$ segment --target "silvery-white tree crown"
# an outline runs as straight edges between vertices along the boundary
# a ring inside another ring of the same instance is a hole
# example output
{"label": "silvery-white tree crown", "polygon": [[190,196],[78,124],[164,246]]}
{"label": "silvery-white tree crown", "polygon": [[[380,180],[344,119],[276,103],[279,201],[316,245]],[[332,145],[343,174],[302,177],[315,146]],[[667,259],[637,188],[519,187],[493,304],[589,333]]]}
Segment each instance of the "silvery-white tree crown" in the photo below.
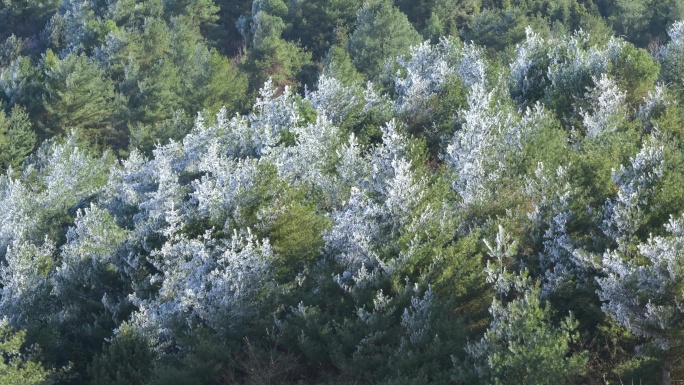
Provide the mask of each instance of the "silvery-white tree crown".
{"label": "silvery-white tree crown", "polygon": [[682,75],[684,67],[684,21],[677,21],[672,24],[668,30],[668,34],[670,38],[670,42],[662,47],[659,51],[657,57],[661,65],[661,77],[668,85],[678,92],[681,92],[684,87],[684,78]]}
{"label": "silvery-white tree crown", "polygon": [[172,331],[200,323],[222,333],[235,332],[253,315],[253,310],[256,305],[255,298],[263,289],[263,285],[268,285],[270,272],[269,263],[274,256],[267,239],[259,242],[249,230],[245,235],[234,233],[230,241],[213,240],[209,234],[201,238],[192,240],[178,237],[167,242],[156,253],[159,261],[156,266],[159,272],[158,276],[154,277],[161,285],[157,295],[150,299],[141,299],[132,294],[131,300],[141,309],[133,316],[136,325],[157,338],[172,338]]}
{"label": "silvery-white tree crown", "polygon": [[[528,27],[526,31],[526,40],[516,46],[516,55],[510,65],[509,86],[511,93],[519,105],[529,104],[541,100],[552,100],[556,94],[569,98],[581,116],[587,115],[586,106],[582,105],[587,90],[594,101],[592,110],[595,117],[591,124],[620,107],[619,103],[611,101],[611,97],[621,97],[621,94],[610,81],[603,78],[608,71],[611,63],[615,63],[625,45],[624,41],[612,38],[606,44],[592,44],[591,36],[586,32],[581,30],[577,31],[571,36],[563,38],[551,38],[545,39]],[[589,130],[592,137],[595,133],[593,125]],[[599,95],[606,95],[602,99]]]}
{"label": "silvery-white tree crown", "polygon": [[534,223],[533,227],[535,242],[541,242],[543,249],[539,255],[539,266],[544,275],[541,284],[541,293],[543,297],[555,291],[565,283],[572,276],[582,281],[593,280],[593,275],[580,254],[581,243],[569,234],[568,227],[575,214],[570,207],[571,200],[577,196],[578,192],[570,183],[568,175],[568,166],[560,166],[555,170],[546,170],[543,163],[539,163],[534,175],[526,177],[525,193],[529,195],[532,203],[533,210],[528,214],[528,218]]}
{"label": "silvery-white tree crown", "polygon": [[458,77],[468,90],[476,84],[486,84],[486,62],[481,48],[471,44],[464,44],[453,38],[442,38],[438,44],[432,45],[428,42],[412,47],[408,57],[401,56],[397,60],[399,68],[394,80],[397,97],[395,110],[402,115],[426,114],[430,111],[424,111],[423,103],[442,90],[450,76]]}
{"label": "silvery-white tree crown", "polygon": [[684,282],[684,263],[681,251],[684,246],[684,217],[673,217],[665,227],[669,235],[665,236],[653,236],[646,242],[638,245],[639,258],[626,259],[619,250],[606,252],[603,257],[603,265],[606,276],[597,279],[600,286],[598,292],[600,299],[604,301],[603,310],[617,322],[626,327],[639,336],[645,337],[656,347],[664,351],[671,351],[675,354],[682,346],[678,337],[684,317],[684,293],[682,289]]}
{"label": "silvery-white tree crown", "polygon": [[444,156],[446,163],[455,171],[452,186],[461,198],[464,205],[475,203],[490,196],[498,181],[507,176],[507,169],[521,152],[526,142],[550,120],[550,116],[543,106],[538,103],[519,112],[499,98],[499,89],[488,90],[482,82],[473,86],[467,98],[468,107],[458,113],[463,122],[462,129],[456,132],[452,140],[446,149]]}
{"label": "silvery-white tree crown", "polygon": [[622,40],[612,38],[604,45],[591,45],[590,41],[591,35],[579,29],[573,36],[556,42],[552,46],[549,54],[551,61],[548,71],[548,76],[551,81],[551,85],[547,92],[555,90],[569,92],[573,95],[580,96],[586,91],[585,87],[591,85],[591,80],[598,77],[607,72],[609,64],[618,58],[625,44]]}
{"label": "silvery-white tree crown", "polygon": [[352,86],[347,86],[333,77],[324,73],[318,78],[317,90],[305,93],[306,98],[319,115],[324,115],[336,125],[340,124],[354,108],[362,103],[360,87]]}
{"label": "silvery-white tree crown", "polygon": [[600,227],[609,238],[616,240],[619,249],[623,251],[629,245],[638,229],[643,225],[646,218],[646,212],[650,208],[649,203],[654,193],[654,185],[662,178],[664,162],[663,147],[650,143],[645,145],[635,157],[630,158],[630,164],[626,166],[621,165],[619,170],[613,170],[612,179],[619,189],[616,199],[608,199],[604,206],[604,217]]}
{"label": "silvery-white tree crown", "polygon": [[626,93],[620,90],[614,79],[602,73],[599,78],[594,78],[593,81],[596,86],[587,93],[587,98],[590,102],[590,111],[582,111],[583,122],[586,129],[586,135],[590,138],[597,138],[616,131],[626,118],[627,114],[625,102]]}
{"label": "silvery-white tree crown", "polygon": [[[391,122],[383,127],[383,142],[371,153],[364,156],[368,171],[357,174],[356,185],[352,187],[349,197],[344,203],[341,209],[332,212],[333,227],[325,236],[327,247],[335,252],[341,264],[353,274],[363,267],[373,269],[377,267],[379,262],[376,252],[377,247],[391,239],[387,235],[395,235],[399,227],[406,225],[414,208],[421,199],[425,183],[412,169],[410,155],[411,150],[409,140],[399,132],[395,122]],[[349,146],[343,159],[354,156],[351,152],[355,147]]]}
{"label": "silvery-white tree crown", "polygon": [[55,241],[61,234],[54,229],[55,219],[71,208],[81,206],[87,207],[89,201],[102,190],[105,183],[107,171],[112,163],[110,155],[99,158],[94,158],[79,150],[75,134],[70,134],[63,143],[46,142],[25,166],[21,174],[8,173],[0,178],[0,200],[2,224],[0,228],[0,246],[4,263],[0,270],[3,294],[0,298],[0,311],[9,317],[14,325],[26,327],[30,324],[58,321],[60,310],[55,300],[57,279],[54,268],[55,262],[61,260],[64,251],[57,250]]}
{"label": "silvery-white tree crown", "polygon": [[526,39],[516,46],[515,57],[509,66],[510,68],[509,82],[512,96],[515,96],[518,104],[521,104],[530,98],[535,93],[539,94],[543,93],[549,80],[547,74],[550,59],[548,55],[549,42],[536,33],[528,26],[526,29]]}
{"label": "silvery-white tree crown", "polygon": [[20,243],[24,241],[40,244],[45,238],[45,220],[77,204],[82,200],[100,192],[112,159],[107,153],[102,159],[92,158],[79,149],[75,135],[71,133],[64,143],[46,142],[27,163],[21,171],[9,173],[0,177],[0,221],[0,257],[6,247],[16,241]]}

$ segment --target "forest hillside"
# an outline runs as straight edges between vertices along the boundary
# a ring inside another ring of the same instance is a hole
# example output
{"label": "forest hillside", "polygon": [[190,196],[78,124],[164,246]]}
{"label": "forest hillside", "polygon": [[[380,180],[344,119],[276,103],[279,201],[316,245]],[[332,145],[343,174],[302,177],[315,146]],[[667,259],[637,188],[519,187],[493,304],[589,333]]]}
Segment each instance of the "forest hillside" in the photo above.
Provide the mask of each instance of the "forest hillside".
{"label": "forest hillside", "polygon": [[684,2],[672,0],[2,0],[0,10],[0,383],[9,385],[458,384],[673,384],[684,380]]}

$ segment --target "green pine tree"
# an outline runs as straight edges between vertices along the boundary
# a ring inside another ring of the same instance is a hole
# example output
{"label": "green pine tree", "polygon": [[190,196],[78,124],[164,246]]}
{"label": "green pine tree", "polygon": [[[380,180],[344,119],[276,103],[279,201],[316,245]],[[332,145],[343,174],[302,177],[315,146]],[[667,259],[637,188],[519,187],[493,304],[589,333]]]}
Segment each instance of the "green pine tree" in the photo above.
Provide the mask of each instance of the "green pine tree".
{"label": "green pine tree", "polygon": [[0,383],[7,385],[37,385],[44,384],[51,372],[47,370],[39,363],[27,358],[23,350],[25,342],[26,331],[15,331],[8,323],[7,318],[0,322]]}
{"label": "green pine tree", "polygon": [[8,167],[18,168],[24,159],[34,148],[36,141],[36,135],[32,130],[28,115],[24,109],[19,105],[15,105],[8,117],[3,110],[0,110],[0,170],[5,171]]}
{"label": "green pine tree", "polygon": [[42,63],[45,79],[45,92],[42,103],[45,115],[38,121],[39,130],[39,139],[43,140],[55,135],[63,134],[72,129],[81,130],[91,143],[101,145],[117,145],[126,140],[122,137],[123,133],[117,129],[116,124],[120,106],[115,93],[114,84],[106,75],[103,69],[94,61],[83,55],[70,55],[60,60],[49,50],[44,57]]}
{"label": "green pine tree", "polygon": [[153,365],[154,354],[146,340],[125,324],[111,343],[105,347],[102,353],[94,358],[88,370],[91,378],[91,385],[140,385],[147,384],[151,376]]}
{"label": "green pine tree", "polygon": [[410,23],[405,15],[388,0],[368,0],[359,12],[356,24],[356,28],[350,38],[348,45],[352,60],[359,71],[372,78],[377,76],[382,72],[386,60],[408,53],[410,46],[420,43],[422,39],[420,35]]}

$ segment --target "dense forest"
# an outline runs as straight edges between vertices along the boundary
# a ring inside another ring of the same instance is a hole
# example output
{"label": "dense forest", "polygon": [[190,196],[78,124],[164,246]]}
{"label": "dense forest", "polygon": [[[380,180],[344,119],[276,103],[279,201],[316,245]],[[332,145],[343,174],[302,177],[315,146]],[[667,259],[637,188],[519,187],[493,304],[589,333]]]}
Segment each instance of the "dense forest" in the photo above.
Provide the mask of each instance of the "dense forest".
{"label": "dense forest", "polygon": [[0,5],[0,383],[10,385],[456,384],[673,384],[684,379],[684,20],[683,0],[5,0]]}

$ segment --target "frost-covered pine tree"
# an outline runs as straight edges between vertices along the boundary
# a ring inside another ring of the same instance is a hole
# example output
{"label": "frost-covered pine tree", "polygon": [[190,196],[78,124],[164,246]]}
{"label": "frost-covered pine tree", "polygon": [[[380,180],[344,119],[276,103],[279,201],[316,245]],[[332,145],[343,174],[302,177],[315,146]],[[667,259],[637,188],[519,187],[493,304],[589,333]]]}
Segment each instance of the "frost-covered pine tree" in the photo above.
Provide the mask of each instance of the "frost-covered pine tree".
{"label": "frost-covered pine tree", "polygon": [[338,80],[324,73],[318,79],[317,89],[312,92],[307,92],[306,98],[319,115],[324,115],[331,120],[333,124],[339,125],[353,109],[362,103],[360,87],[351,86],[347,86]]}
{"label": "frost-covered pine tree", "polygon": [[568,233],[568,225],[576,214],[570,208],[570,203],[577,195],[576,189],[571,186],[567,173],[568,167],[559,166],[555,171],[546,170],[543,163],[539,163],[534,175],[526,177],[525,193],[529,195],[533,209],[527,216],[534,224],[532,237],[544,247],[539,255],[539,266],[544,275],[541,284],[541,295],[545,296],[556,290],[568,281],[570,277],[584,281],[593,280],[593,275],[588,273],[588,266],[583,260],[579,242]]}
{"label": "frost-covered pine tree", "polygon": [[604,45],[591,45],[591,35],[581,30],[568,38],[554,41],[549,52],[550,62],[548,69],[548,76],[551,82],[546,92],[551,98],[555,92],[557,97],[563,97],[560,93],[567,93],[565,97],[569,97],[571,102],[575,102],[574,98],[579,98],[583,96],[587,87],[593,87],[593,78],[600,79],[600,75],[607,72],[609,64],[618,58],[625,44],[624,41],[612,38]]}
{"label": "frost-covered pine tree", "polygon": [[291,130],[302,122],[302,118],[296,98],[289,87],[285,87],[280,95],[272,80],[268,80],[260,90],[252,110],[248,115],[229,117],[226,109],[221,109],[217,115],[217,123],[209,126],[205,124],[204,117],[199,115],[191,132],[182,140],[186,160],[192,162],[185,167],[195,167],[201,155],[207,151],[210,146],[216,146],[219,153],[232,158],[259,158],[267,154],[282,141]]}
{"label": "frost-covered pine tree", "polygon": [[270,147],[274,147],[282,138],[283,134],[289,132],[290,129],[298,125],[303,119],[299,111],[294,95],[289,87],[285,87],[281,95],[276,97],[277,91],[273,82],[269,79],[259,92],[259,96],[254,105],[253,111],[249,116],[250,127],[253,134],[253,139],[257,140],[255,151],[258,156],[268,153]]}
{"label": "frost-covered pine tree", "polygon": [[8,246],[15,242],[20,244],[26,241],[40,246],[47,235],[55,239],[64,235],[56,233],[55,225],[66,210],[90,200],[101,191],[107,179],[107,172],[112,162],[110,155],[106,154],[100,159],[91,157],[79,149],[75,134],[70,134],[63,143],[59,144],[53,141],[46,142],[27,162],[21,172],[12,172],[0,177],[0,257]]}
{"label": "frost-covered pine tree", "polygon": [[684,21],[677,21],[671,25],[668,30],[668,34],[670,38],[670,42],[662,47],[658,53],[657,57],[661,64],[661,71],[660,75],[662,80],[670,87],[677,92],[681,94],[684,89],[684,60]]}
{"label": "frost-covered pine tree", "polygon": [[491,259],[487,261],[485,271],[487,275],[486,281],[494,286],[497,293],[507,295],[513,290],[521,290],[525,287],[520,287],[527,281],[519,279],[514,274],[509,271],[508,266],[512,263],[511,259],[517,254],[517,242],[512,240],[501,225],[499,225],[494,245],[485,239],[483,241],[488,249],[488,253]]}
{"label": "frost-covered pine tree", "polygon": [[509,77],[511,94],[516,100],[519,105],[541,99],[544,95],[546,87],[549,85],[549,79],[547,75],[548,68],[550,61],[548,54],[549,46],[549,42],[536,33],[528,26],[526,29],[526,40],[516,46],[516,55],[510,66],[510,73]]}
{"label": "frost-covered pine tree", "polygon": [[33,202],[26,198],[30,196],[30,191],[20,178],[12,177],[11,172],[6,175],[0,177],[0,215],[2,219],[0,222],[0,255],[5,256],[8,247],[16,242],[21,242],[31,238],[35,227],[36,227]]}
{"label": "frost-covered pine tree", "polygon": [[52,283],[50,279],[51,268],[54,262],[56,246],[47,238],[40,247],[25,241],[16,241],[8,247],[0,274],[2,285],[0,300],[0,314],[9,319],[10,323],[16,327],[25,328],[34,328],[49,322],[52,314],[57,310],[52,300]]}
{"label": "frost-covered pine tree", "polygon": [[179,160],[182,155],[182,149],[180,143],[172,142],[154,150],[154,158],[144,165],[149,168],[148,172],[154,187],[149,191],[145,192],[145,196],[138,205],[138,211],[133,218],[136,236],[148,251],[155,246],[149,245],[150,240],[154,241],[158,235],[168,236],[178,230],[178,226],[182,227],[185,221],[176,215],[186,215],[185,205],[187,200],[187,187],[179,182],[179,175],[183,170]]}
{"label": "frost-covered pine tree", "polygon": [[454,171],[453,188],[461,198],[464,205],[475,203],[491,195],[497,182],[505,178],[507,169],[516,158],[531,135],[539,131],[551,117],[539,103],[527,109],[520,115],[512,107],[499,99],[497,89],[489,90],[482,84],[475,84],[468,96],[468,108],[459,112],[463,123],[461,130],[455,133],[444,154],[446,162]]}
{"label": "frost-covered pine tree", "polygon": [[636,114],[643,122],[645,130],[644,131],[649,133],[654,131],[656,127],[654,120],[659,117],[665,112],[667,108],[675,104],[675,100],[666,87],[662,84],[656,84],[655,88],[648,92],[647,96],[644,99],[643,104],[638,107]]}
{"label": "frost-covered pine tree", "polygon": [[60,264],[55,270],[51,278],[53,289],[52,293],[59,309],[53,320],[54,324],[87,325],[84,329],[97,328],[96,324],[109,325],[113,329],[127,314],[129,303],[127,297],[130,288],[122,268],[125,263],[120,257],[120,248],[127,236],[126,231],[118,226],[109,213],[93,204],[88,208],[79,211],[74,224],[66,234],[66,244],[60,249]]}
{"label": "frost-covered pine tree", "polygon": [[650,237],[648,241],[637,245],[639,256],[626,258],[620,250],[608,251],[603,255],[603,269],[606,276],[597,279],[600,286],[598,292],[600,299],[604,301],[603,310],[618,323],[626,327],[634,333],[647,339],[650,347],[663,359],[663,368],[662,385],[668,385],[670,380],[670,372],[673,360],[684,353],[684,346],[682,342],[684,314],[684,258],[681,253],[684,248],[684,217],[672,218],[665,227],[669,235]]}
{"label": "frost-covered pine tree", "polygon": [[586,135],[590,138],[598,138],[602,136],[616,131],[626,118],[627,113],[625,101],[626,93],[620,90],[614,79],[602,73],[600,77],[592,79],[595,85],[587,94],[586,97],[590,102],[590,111],[582,111],[583,122],[586,129]]}
{"label": "frost-covered pine tree", "polygon": [[[410,157],[411,147],[406,137],[399,132],[395,122],[389,122],[383,129],[383,143],[370,154],[366,156],[367,174],[363,171],[357,175],[357,185],[352,187],[350,195],[342,208],[332,213],[333,227],[325,236],[329,247],[339,253],[340,260],[352,273],[364,266],[371,269],[376,267],[379,261],[375,249],[381,245],[377,243],[388,243],[384,248],[392,244],[386,241],[397,235],[397,231],[407,224],[413,210],[422,198],[425,181],[413,171]],[[392,236],[387,238],[383,241],[383,236]],[[354,146],[347,150],[352,151]]]}
{"label": "frost-covered pine tree", "polygon": [[198,170],[204,174],[201,178],[192,182],[192,200],[195,205],[194,212],[190,213],[193,218],[206,218],[228,230],[236,217],[238,209],[248,203],[253,199],[248,193],[254,184],[259,171],[259,162],[254,159],[234,159],[220,154],[219,145],[216,143],[211,145],[201,159]]}
{"label": "frost-covered pine tree", "polygon": [[476,84],[484,84],[486,80],[486,64],[483,51],[477,46],[470,44],[464,44],[453,38],[442,38],[437,45],[431,45],[427,42],[412,47],[409,55],[400,57],[396,60],[400,67],[394,79],[395,91],[397,95],[396,110],[400,114],[409,116],[419,114],[429,115],[430,111],[425,109],[425,105],[431,98],[442,90],[451,75],[460,79],[464,86],[469,89]]}
{"label": "frost-covered pine tree", "polygon": [[462,112],[463,128],[455,134],[452,143],[446,148],[446,161],[454,170],[456,175],[453,183],[453,187],[461,198],[464,204],[469,204],[488,195],[487,184],[497,180],[501,176],[498,170],[504,154],[497,151],[501,132],[513,125],[514,114],[496,101],[494,91],[488,91],[483,84],[476,84],[468,96],[468,109]]}
{"label": "frost-covered pine tree", "polygon": [[173,332],[185,329],[197,323],[203,324],[220,333],[239,333],[248,327],[248,321],[254,317],[259,304],[258,297],[270,283],[271,270],[269,266],[273,258],[273,253],[268,240],[259,241],[248,229],[244,234],[234,233],[231,239],[226,241],[213,239],[209,233],[198,239],[188,239],[181,236],[169,240],[156,252],[158,261],[156,265],[159,273],[154,279],[160,284],[159,292],[151,299],[141,299],[133,295],[132,299],[140,309],[133,317],[135,324],[151,336],[164,339],[173,338]]}
{"label": "frost-covered pine tree", "polygon": [[664,163],[663,147],[651,144],[646,144],[635,157],[630,158],[630,164],[626,166],[621,165],[620,170],[613,170],[613,182],[618,186],[618,193],[616,199],[608,199],[604,206],[604,217],[600,226],[606,236],[618,243],[618,249],[624,252],[636,239],[637,233],[645,223],[648,218],[648,212],[656,183],[662,178]]}
{"label": "frost-covered pine tree", "polygon": [[[60,25],[62,28],[54,30],[49,38],[54,41],[64,40],[65,46],[62,53],[63,55],[74,54],[78,54],[87,47],[84,46],[95,41],[87,41],[93,37],[88,35],[94,33],[88,30],[88,23],[96,23],[96,18],[93,9],[91,1],[79,0],[68,0],[63,1],[59,13],[54,16],[52,21],[53,25]],[[55,36],[56,32],[60,36]]]}

